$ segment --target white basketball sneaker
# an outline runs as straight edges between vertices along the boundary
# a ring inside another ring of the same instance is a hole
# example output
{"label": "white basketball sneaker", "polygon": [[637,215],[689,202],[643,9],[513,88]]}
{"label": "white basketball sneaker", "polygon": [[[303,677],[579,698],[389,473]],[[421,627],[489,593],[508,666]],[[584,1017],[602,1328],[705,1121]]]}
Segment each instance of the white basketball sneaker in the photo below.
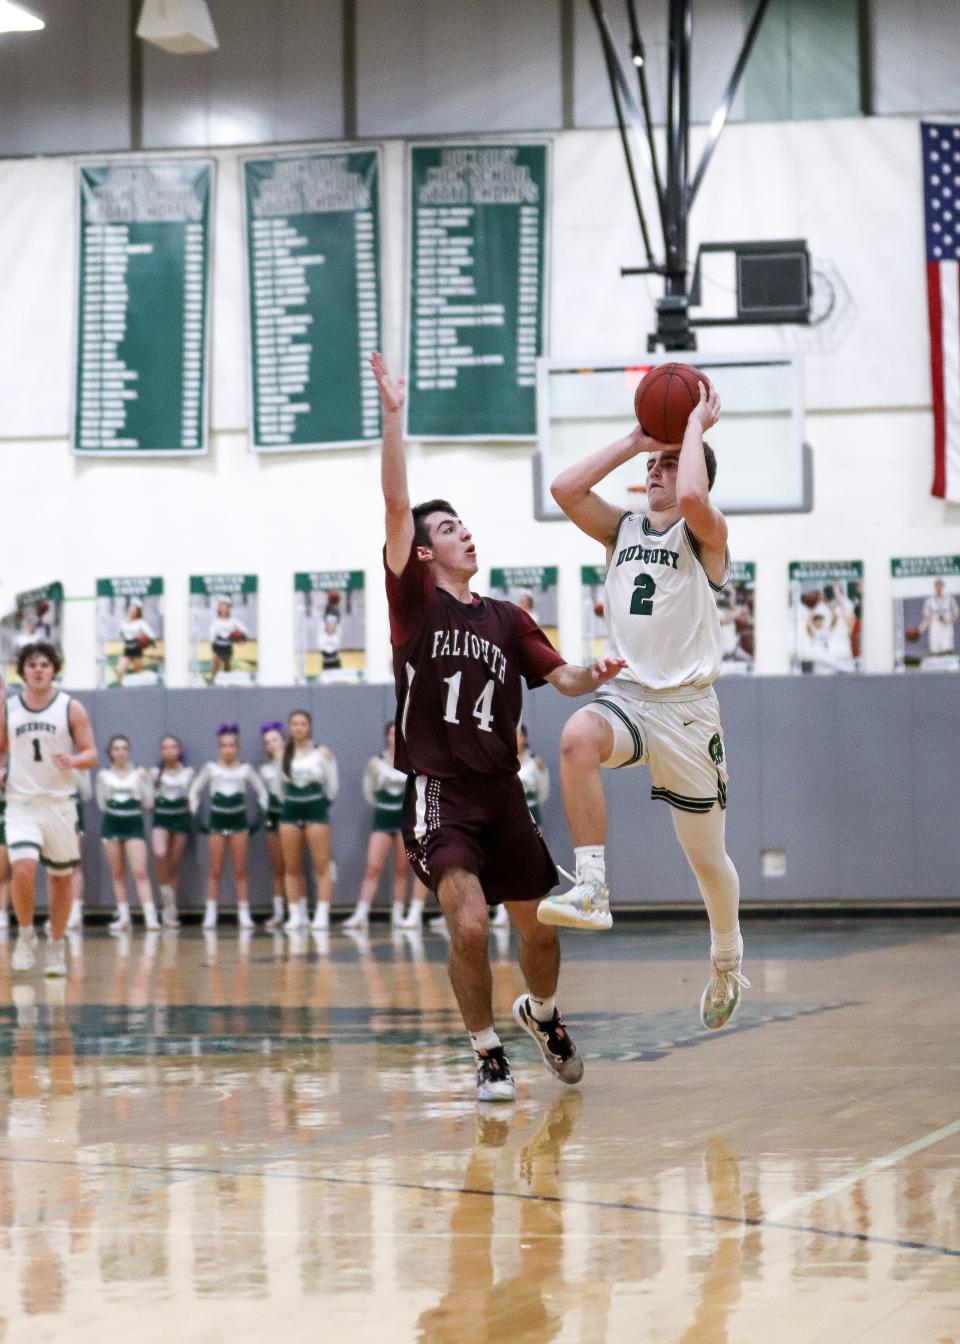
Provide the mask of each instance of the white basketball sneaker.
{"label": "white basketball sneaker", "polygon": [[50,939],[47,944],[44,974],[48,977],[64,977],[68,974],[66,955],[65,940],[56,940]]}
{"label": "white basketball sneaker", "polygon": [[34,928],[21,928],[11,959],[11,969],[16,972],[24,972],[34,968],[37,943],[37,935]]}
{"label": "white basketball sneaker", "polygon": [[609,904],[609,890],[603,882],[592,880],[578,880],[569,891],[544,898],[537,907],[537,918],[542,924],[578,929],[602,931],[610,929],[613,922]]}
{"label": "white basketball sneaker", "polygon": [[711,978],[700,999],[700,1017],[702,1025],[708,1029],[715,1030],[723,1027],[731,1020],[740,1003],[741,997],[741,990],[750,988],[750,982],[741,972],[742,959],[738,959],[734,967],[726,969],[719,969],[714,961],[711,965]]}

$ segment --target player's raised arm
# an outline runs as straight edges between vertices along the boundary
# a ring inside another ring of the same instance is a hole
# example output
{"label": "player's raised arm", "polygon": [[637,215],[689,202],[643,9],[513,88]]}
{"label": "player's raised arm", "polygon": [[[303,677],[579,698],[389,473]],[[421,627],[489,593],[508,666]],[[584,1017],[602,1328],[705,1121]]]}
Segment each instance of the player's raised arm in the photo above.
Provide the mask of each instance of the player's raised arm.
{"label": "player's raised arm", "polygon": [[387,565],[394,574],[401,574],[408,561],[414,533],[414,525],[409,496],[402,424],[402,414],[405,397],[404,379],[392,380],[381,353],[374,351],[369,361],[378,385],[383,411],[383,435],[381,455],[381,481],[385,507]]}
{"label": "player's raised arm", "polygon": [[704,433],[718,422],[720,409],[719,395],[712,383],[707,387],[700,383],[700,401],[691,411],[681,446],[676,481],[677,503],[690,530],[702,547],[722,558],[727,544],[728,530],[726,520],[709,499],[709,481],[703,447]]}
{"label": "player's raised arm", "polygon": [[595,494],[594,487],[620,465],[643,453],[660,447],[638,426],[629,434],[592,454],[562,472],[551,484],[551,493],[566,515],[587,535],[608,547],[612,546],[624,510]]}

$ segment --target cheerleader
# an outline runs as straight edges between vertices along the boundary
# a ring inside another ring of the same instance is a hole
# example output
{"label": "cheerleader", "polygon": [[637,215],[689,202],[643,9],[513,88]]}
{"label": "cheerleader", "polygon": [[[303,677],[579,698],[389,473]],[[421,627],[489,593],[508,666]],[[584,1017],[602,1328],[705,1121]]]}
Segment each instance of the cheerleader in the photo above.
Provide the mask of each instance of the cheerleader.
{"label": "cheerleader", "polygon": [[289,736],[283,753],[283,778],[284,798],[280,821],[280,828],[289,916],[284,928],[289,934],[307,928],[307,894],[304,867],[304,848],[309,849],[317,881],[317,901],[312,927],[320,930],[328,928],[330,887],[330,845],[329,806],[338,794],[338,775],[336,761],[328,748],[312,743],[312,717],[304,710],[296,710],[288,718]]}
{"label": "cheerleader", "polygon": [[268,795],[260,777],[251,765],[239,761],[239,730],[237,724],[221,724],[217,732],[218,755],[216,760],[205,764],[193,780],[188,795],[191,814],[198,815],[204,790],[209,789],[210,804],[209,825],[198,827],[207,835],[208,865],[207,888],[203,930],[214,930],[217,925],[219,888],[228,847],[232,859],[237,900],[237,913],[239,928],[249,930],[254,927],[249,908],[249,886],[247,872],[247,853],[250,832],[259,828],[259,820],[252,827],[247,819],[247,787],[253,790],[262,815],[268,809]]}
{"label": "cheerleader", "polygon": [[[85,895],[85,880],[81,861],[73,870],[71,910],[66,927],[68,931],[77,932],[83,928],[83,910]],[[89,772],[77,772],[77,794],[75,799],[77,818],[77,835],[82,859],[85,837],[84,803],[90,803],[93,798],[93,785]]]}
{"label": "cheerleader", "polygon": [[6,806],[5,785],[5,775],[0,775],[0,941],[7,938],[9,927],[9,915],[11,871],[7,847],[5,823]]}
{"label": "cheerleader", "polygon": [[283,799],[283,757],[285,742],[282,722],[266,722],[260,725],[261,739],[267,759],[258,769],[267,791],[269,801],[265,825],[268,854],[271,866],[273,885],[272,914],[263,927],[268,930],[275,931],[281,929],[284,921],[284,871],[282,845],[279,828]]}
{"label": "cheerleader", "polygon": [[129,738],[117,733],[109,741],[107,751],[111,766],[98,772],[96,782],[96,800],[103,816],[101,833],[117,907],[117,914],[109,926],[111,932],[120,933],[132,927],[124,869],[125,857],[140,900],[146,928],[152,932],[160,928],[147,870],[147,852],[143,814],[153,807],[153,785],[147,770],[135,768],[131,761]]}
{"label": "cheerleader", "polygon": [[155,867],[162,903],[162,923],[164,928],[174,929],[179,927],[176,896],[183,861],[191,830],[189,791],[196,772],[184,763],[182,744],[176,736],[168,734],[161,739],[159,764],[153,767],[151,775],[155,791],[154,819],[151,838]]}
{"label": "cheerleader", "polygon": [[518,729],[518,756],[520,763],[519,776],[530,813],[538,830],[542,830],[542,821],[540,806],[549,799],[550,785],[549,771],[541,757],[533,755],[530,749],[528,731],[525,725],[521,723]]}
{"label": "cheerleader", "polygon": [[367,849],[366,868],[355,910],[343,923],[344,929],[365,929],[383,870],[392,852],[394,862],[393,898],[391,922],[394,927],[420,928],[426,890],[415,878],[409,915],[404,919],[404,908],[410,870],[401,833],[404,795],[408,776],[394,767],[395,726],[393,720],[385,726],[385,750],[381,755],[372,757],[367,765],[363,781],[363,797],[373,810],[372,827]]}
{"label": "cheerleader", "polygon": [[142,606],[135,602],[128,607],[126,619],[120,624],[120,637],[123,643],[123,652],[117,661],[116,672],[118,684],[122,686],[127,670],[138,673],[142,670],[143,657],[147,649],[156,642],[157,635],[144,619]]}
{"label": "cheerleader", "polygon": [[211,623],[209,635],[212,657],[211,671],[207,683],[213,685],[220,670],[230,672],[235,644],[251,638],[249,632],[241,621],[232,614],[232,603],[228,598],[222,597],[218,599],[215,618]]}

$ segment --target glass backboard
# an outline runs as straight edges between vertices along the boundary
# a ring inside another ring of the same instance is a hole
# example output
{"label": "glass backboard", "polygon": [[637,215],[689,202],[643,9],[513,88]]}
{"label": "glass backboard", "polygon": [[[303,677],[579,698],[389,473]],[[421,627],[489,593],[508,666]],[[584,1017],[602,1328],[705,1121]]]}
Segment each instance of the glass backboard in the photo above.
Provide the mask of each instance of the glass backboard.
{"label": "glass backboard", "polygon": [[[539,359],[538,364],[538,442],[534,478],[536,517],[546,520],[563,516],[550,495],[550,482],[566,467],[626,433],[634,426],[633,396],[643,375],[658,364],[673,361],[693,363],[711,378],[721,393],[721,420],[706,436],[718,459],[717,481],[711,496],[725,513],[802,512],[812,508],[811,454],[804,444],[804,403],[800,362],[793,355],[713,355],[697,351],[685,358],[673,352],[648,356],[641,362]],[[634,488],[644,483],[647,461],[641,456],[613,472],[597,490],[612,502],[637,512],[645,509],[645,495]]]}

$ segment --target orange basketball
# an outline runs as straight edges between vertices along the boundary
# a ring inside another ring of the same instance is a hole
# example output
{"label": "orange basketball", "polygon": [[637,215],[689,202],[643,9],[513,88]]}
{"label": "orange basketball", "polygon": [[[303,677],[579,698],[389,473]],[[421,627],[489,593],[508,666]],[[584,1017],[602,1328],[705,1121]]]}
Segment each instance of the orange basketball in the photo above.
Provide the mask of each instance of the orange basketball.
{"label": "orange basketball", "polygon": [[674,444],[682,441],[690,413],[699,400],[699,382],[708,387],[707,377],[692,365],[672,362],[654,367],[639,383],[635,393],[634,406],[637,419],[645,433],[662,443]]}

